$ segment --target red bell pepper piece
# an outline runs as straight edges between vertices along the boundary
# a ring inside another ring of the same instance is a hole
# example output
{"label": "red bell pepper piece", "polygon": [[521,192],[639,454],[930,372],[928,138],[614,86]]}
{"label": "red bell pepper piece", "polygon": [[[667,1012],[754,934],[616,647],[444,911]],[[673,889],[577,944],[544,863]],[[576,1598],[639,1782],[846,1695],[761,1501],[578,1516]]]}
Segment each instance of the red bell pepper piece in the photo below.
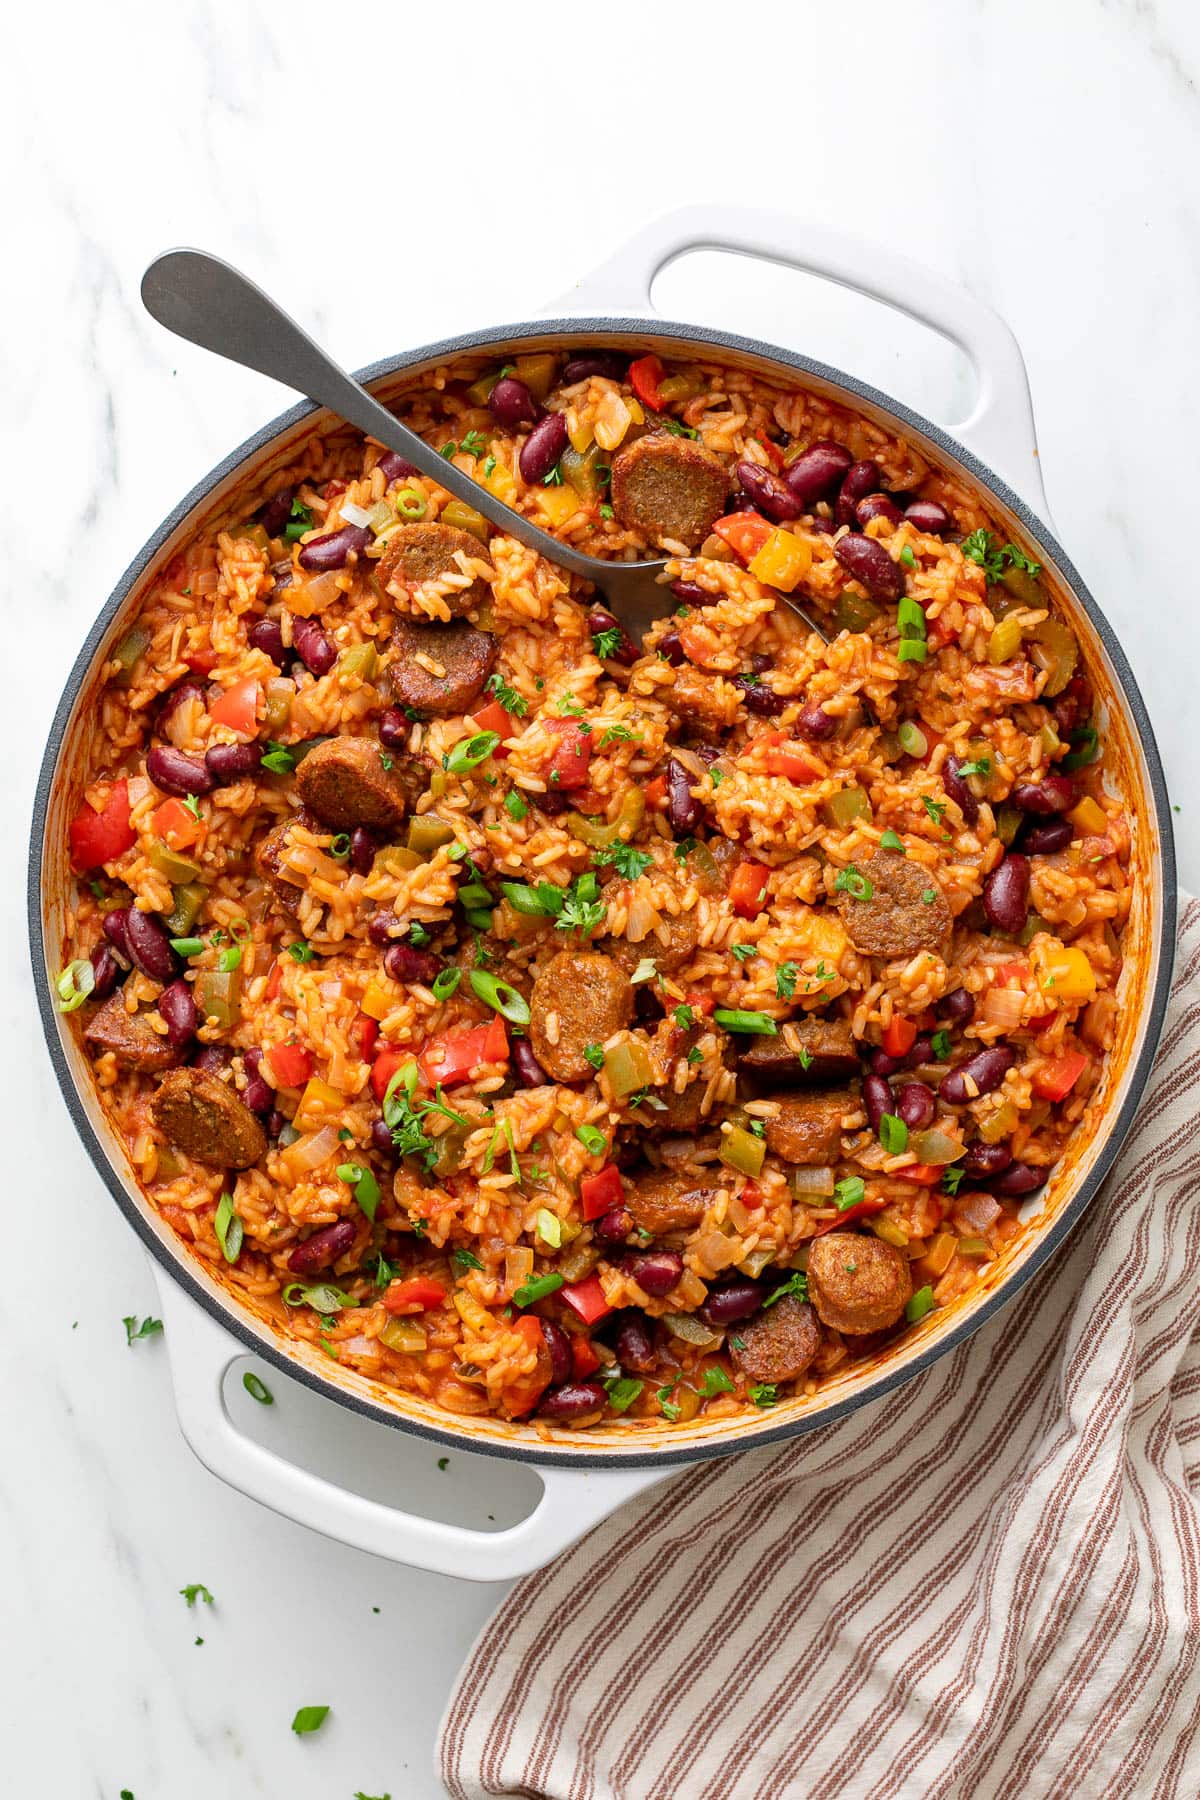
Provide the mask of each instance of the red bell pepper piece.
{"label": "red bell pepper piece", "polygon": [[1090,1063],[1090,1057],[1079,1051],[1067,1051],[1056,1058],[1043,1062],[1034,1072],[1031,1083],[1034,1093],[1040,1098],[1054,1102],[1060,1101],[1066,1097]]}
{"label": "red bell pepper piece", "polygon": [[[858,1218],[867,1217],[877,1213],[888,1203],[883,1198],[868,1198],[840,1212],[837,1217],[822,1224],[813,1236],[819,1236],[841,1228]],[[906,1170],[902,1172],[906,1179],[910,1178],[910,1171]]]}
{"label": "red bell pepper piece", "polygon": [[574,1375],[577,1380],[584,1380],[601,1366],[601,1359],[593,1347],[590,1339],[584,1336],[573,1336],[570,1341]]}
{"label": "red bell pepper piece", "polygon": [[473,1078],[476,1071],[484,1064],[507,1062],[509,1054],[507,1033],[503,1019],[497,1014],[491,1022],[471,1029],[440,1034],[427,1042],[417,1059],[421,1071],[430,1087],[455,1085]]}
{"label": "red bell pepper piece", "polygon": [[570,1307],[585,1324],[593,1325],[606,1316],[614,1309],[606,1302],[598,1274],[593,1274],[582,1281],[565,1287],[559,1291],[561,1300]]}
{"label": "red bell pepper piece", "polygon": [[277,958],[272,967],[265,993],[265,997],[268,1001],[276,998],[280,990],[284,971],[282,960]]}
{"label": "red bell pepper piece", "polygon": [[1027,960],[1023,959],[1000,965],[996,971],[996,985],[1003,986],[1018,984],[1023,985],[1029,973],[1030,966]]}
{"label": "red bell pepper piece", "polygon": [[643,791],[647,809],[654,811],[664,811],[667,803],[666,778],[662,774],[652,778],[646,785]]}
{"label": "red bell pepper piece", "polygon": [[552,1363],[542,1327],[542,1321],[534,1315],[524,1315],[513,1322],[512,1329],[536,1355],[535,1369],[506,1387],[503,1393],[503,1403],[506,1410],[512,1417],[519,1417],[531,1411],[552,1380]]}
{"label": "red bell pepper piece", "polygon": [[725,516],[714,523],[713,532],[726,542],[747,565],[763,547],[774,528],[765,518],[754,512],[743,512]]}
{"label": "red bell pepper piece", "polygon": [[882,1035],[881,1043],[883,1051],[889,1056],[899,1058],[907,1055],[915,1042],[918,1034],[916,1022],[905,1015],[893,1014],[892,1019]]}
{"label": "red bell pepper piece", "polygon": [[896,1172],[896,1178],[927,1186],[937,1185],[941,1180],[944,1173],[945,1165],[928,1165],[917,1163]]}
{"label": "red bell pepper piece", "polygon": [[382,1105],[389,1084],[397,1069],[414,1058],[410,1050],[388,1045],[383,1048],[374,1059],[371,1076],[372,1091],[377,1101]]}
{"label": "red bell pepper piece", "polygon": [[351,1039],[361,1060],[365,1062],[371,1061],[379,1033],[379,1025],[376,1020],[365,1014],[359,1013],[351,1028]]}
{"label": "red bell pepper piece", "polygon": [[665,370],[658,355],[650,354],[632,362],[629,369],[630,384],[637,398],[655,412],[662,412],[664,404],[658,387]]}
{"label": "red bell pepper piece", "polygon": [[766,867],[751,861],[742,861],[735,870],[728,890],[731,907],[738,916],[749,919],[758,916],[765,901],[770,872]]}
{"label": "red bell pepper piece", "polygon": [[170,849],[185,850],[195,843],[201,832],[201,823],[179,798],[171,798],[158,807],[153,815],[152,822],[156,834]]}
{"label": "red bell pepper piece", "polygon": [[471,715],[477,731],[494,731],[500,736],[501,743],[492,753],[496,760],[502,760],[510,754],[504,747],[504,740],[513,735],[517,725],[512,716],[503,708],[499,702],[494,700]]}
{"label": "red bell pepper piece", "polygon": [[582,730],[578,722],[571,719],[548,720],[548,727],[559,736],[547,765],[547,779],[550,786],[559,791],[573,791],[587,786],[592,748],[591,734]]}
{"label": "red bell pepper piece", "polygon": [[104,808],[99,812],[86,803],[69,826],[72,860],[80,870],[93,868],[116,859],[133,846],[136,835],[131,824],[127,782],[122,780],[114,783]]}
{"label": "red bell pepper piece", "polygon": [[797,783],[807,783],[823,778],[827,772],[824,767],[805,751],[803,747],[794,743],[787,743],[776,747],[768,748],[766,755],[766,768],[770,775],[781,776]]}
{"label": "red bell pepper piece", "polygon": [[286,1042],[273,1045],[266,1054],[272,1070],[280,1085],[285,1088],[300,1088],[307,1082],[313,1073],[314,1059],[310,1049],[297,1042]]}
{"label": "red bell pepper piece", "polygon": [[215,668],[219,660],[217,652],[211,648],[192,651],[184,655],[183,660],[191,673],[207,678]]}
{"label": "red bell pepper piece", "polygon": [[260,683],[251,676],[232,685],[208,708],[212,720],[248,737],[253,737],[257,729],[258,710],[262,695]]}
{"label": "red bell pepper piece", "polygon": [[752,440],[760,446],[769,465],[777,472],[781,471],[785,467],[783,453],[773,441],[763,435]]}
{"label": "red bell pepper piece", "polygon": [[595,1220],[614,1208],[623,1205],[624,1187],[616,1164],[609,1163],[597,1172],[584,1176],[580,1183],[580,1192],[584,1221]]}
{"label": "red bell pepper piece", "polygon": [[428,1277],[420,1276],[392,1282],[384,1293],[383,1306],[388,1313],[397,1316],[425,1311],[444,1304],[447,1292],[441,1283]]}

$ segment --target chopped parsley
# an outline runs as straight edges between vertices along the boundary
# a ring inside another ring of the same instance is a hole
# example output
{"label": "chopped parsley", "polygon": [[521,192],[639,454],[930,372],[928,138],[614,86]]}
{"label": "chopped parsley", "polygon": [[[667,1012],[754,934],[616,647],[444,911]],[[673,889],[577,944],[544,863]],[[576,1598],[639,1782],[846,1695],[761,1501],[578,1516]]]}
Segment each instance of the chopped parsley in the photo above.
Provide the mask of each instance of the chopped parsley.
{"label": "chopped parsley", "polygon": [[496,464],[496,459],[494,455],[489,454],[482,466],[482,473],[485,479],[489,478],[495,470]]}
{"label": "chopped parsley", "polygon": [[931,1054],[934,1060],[939,1063],[947,1061],[951,1053],[951,1035],[947,1029],[943,1028],[936,1031],[931,1037]]}
{"label": "chopped parsley", "polygon": [[880,839],[880,848],[889,850],[898,851],[901,855],[906,854],[906,848],[899,834],[890,829],[883,832]]}
{"label": "chopped parsley", "polygon": [[758,946],[753,944],[736,943],[731,946],[731,953],[739,962],[744,963],[760,954]]}
{"label": "chopped parsley", "polygon": [[927,796],[922,796],[922,802],[923,808],[933,823],[940,826],[948,803],[944,801],[936,801]]}
{"label": "chopped parsley", "polygon": [[953,1166],[948,1166],[943,1170],[942,1181],[943,1190],[950,1195],[956,1195],[966,1172],[961,1168]]}
{"label": "chopped parsley", "polygon": [[813,1054],[806,1048],[802,1045],[797,1054],[801,1067],[806,1071],[811,1067],[813,1060]]}
{"label": "chopped parsley", "polygon": [[681,1411],[680,1406],[671,1400],[671,1395],[675,1387],[679,1385],[681,1377],[677,1377],[673,1381],[656,1390],[656,1395],[661,1411],[670,1421],[674,1422],[680,1417]]}
{"label": "chopped parsley", "polygon": [[409,924],[408,934],[409,940],[412,945],[419,948],[426,946],[431,941],[429,932],[420,922],[414,921]]}
{"label": "chopped parsley", "polygon": [[935,903],[937,896],[936,891],[932,888],[927,888],[921,891],[920,899],[924,905],[931,905]]}
{"label": "chopped parsley", "polygon": [[595,874],[589,871],[577,877],[566,892],[561,911],[556,923],[556,929],[578,932],[582,936],[591,935],[604,920],[606,909],[604,901],[599,898],[599,888]]}
{"label": "chopped parsley", "polygon": [[201,817],[198,795],[188,793],[182,804],[195,820],[199,821]]}
{"label": "chopped parsley", "polygon": [[765,1310],[787,1295],[795,1295],[800,1301],[806,1301],[808,1297],[807,1277],[803,1271],[796,1270],[792,1273],[786,1281],[775,1289],[762,1303]]}
{"label": "chopped parsley", "polygon": [[615,724],[606,728],[599,741],[599,747],[602,751],[614,742],[633,742],[638,741],[634,733],[623,725]]}
{"label": "chopped parsley", "polygon": [[986,758],[961,762],[957,769],[957,774],[964,778],[971,776],[988,777],[991,772],[991,765],[990,758]]}
{"label": "chopped parsley", "polygon": [[614,510],[611,504],[606,502],[600,504],[599,511],[601,518],[607,521],[611,521],[614,516]]}
{"label": "chopped parsley", "polygon": [[685,1030],[691,1028],[695,1022],[695,1012],[690,1005],[682,1004],[674,1009],[674,1021],[680,1028]]}
{"label": "chopped parsley", "polygon": [[673,436],[683,437],[695,440],[699,437],[698,429],[687,426],[675,419],[662,419],[661,428]]}
{"label": "chopped parsley", "polygon": [[962,540],[961,548],[964,555],[983,569],[989,583],[998,582],[1009,567],[1021,570],[1031,578],[1036,578],[1041,573],[1041,564],[1027,557],[1016,545],[1009,542],[999,547],[994,534],[981,527]]}
{"label": "chopped parsley", "polygon": [[482,433],[477,430],[470,430],[461,441],[461,449],[468,454],[477,457],[486,445],[486,441]]}
{"label": "chopped parsley", "polygon": [[734,1384],[724,1369],[719,1366],[710,1366],[704,1373],[703,1385],[700,1390],[702,1397],[712,1397],[718,1393],[734,1391]]}
{"label": "chopped parsley", "polygon": [[799,971],[796,963],[789,961],[776,966],[776,997],[783,1000],[789,1000],[793,998]]}
{"label": "chopped parsley", "polygon": [[748,1390],[749,1397],[755,1405],[764,1408],[773,1406],[778,1401],[778,1384],[765,1382],[760,1382],[752,1385]]}
{"label": "chopped parsley", "polygon": [[654,860],[649,853],[636,849],[628,844],[619,842],[601,847],[593,855],[594,866],[613,866],[620,877],[628,881],[637,881]]}
{"label": "chopped parsley", "polygon": [[621,627],[617,625],[593,634],[593,650],[599,661],[612,660],[616,655],[621,645],[623,634]]}
{"label": "chopped parsley", "polygon": [[604,1054],[602,1047],[598,1044],[588,1044],[582,1052],[584,1058],[593,1069],[598,1070],[603,1066]]}
{"label": "chopped parsley", "polygon": [[528,710],[528,703],[521,694],[505,681],[499,672],[494,672],[485,684],[487,691],[491,692],[505,711],[516,717],[524,717]]}
{"label": "chopped parsley", "polygon": [[512,788],[505,797],[504,803],[505,809],[514,821],[521,821],[527,816],[529,809],[528,804],[517,788]]}
{"label": "chopped parsley", "polygon": [[127,1345],[131,1346],[136,1341],[154,1336],[162,1333],[164,1328],[161,1320],[150,1316],[139,1322],[136,1315],[124,1316],[122,1321],[126,1332]]}
{"label": "chopped parsley", "polygon": [[686,1061],[693,1066],[700,1064],[704,1059],[703,1053],[698,1046],[694,1046],[687,1051]]}
{"label": "chopped parsley", "polygon": [[464,1270],[473,1270],[482,1271],[484,1265],[472,1252],[464,1248],[457,1248],[453,1253],[453,1260],[457,1267]]}
{"label": "chopped parsley", "polygon": [[[284,527],[283,536],[286,541],[294,543],[313,527],[313,515],[310,509],[294,498],[292,502],[288,520]],[[188,588],[184,593],[191,593]]]}

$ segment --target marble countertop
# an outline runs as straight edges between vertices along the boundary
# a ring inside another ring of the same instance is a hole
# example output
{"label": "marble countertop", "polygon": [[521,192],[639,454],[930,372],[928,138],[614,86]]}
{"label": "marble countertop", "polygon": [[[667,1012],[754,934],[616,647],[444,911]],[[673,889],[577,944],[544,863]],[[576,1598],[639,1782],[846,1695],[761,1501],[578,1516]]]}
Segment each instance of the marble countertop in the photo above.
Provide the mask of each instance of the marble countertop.
{"label": "marble countertop", "polygon": [[[533,0],[520,17],[419,20],[377,8],[334,32],[328,8],[123,0],[102,16],[68,0],[52,12],[26,8],[6,29],[6,235],[14,254],[0,299],[4,477],[22,525],[7,535],[5,768],[21,852],[47,725],[79,640],[128,558],[180,495],[230,447],[287,403],[279,388],[169,340],[140,311],[138,276],[155,251],[185,241],[222,252],[268,286],[350,365],[459,329],[525,315],[568,287],[647,218],[681,203],[751,201],[857,229],[960,280],[1010,320],[1028,357],[1048,491],[1060,534],[1126,646],[1155,722],[1174,802],[1184,882],[1200,882],[1194,459],[1200,272],[1200,12],[1182,0],[1025,0],[758,9],[752,33],[694,7],[614,5],[598,23]],[[179,1800],[438,1796],[431,1746],[456,1668],[501,1591],[387,1565],[283,1522],[228,1490],[196,1463],[178,1433],[161,1338],[126,1345],[121,1316],[157,1311],[149,1266],[74,1137],[45,1056],[30,988],[18,852],[3,890],[3,1037],[10,1144],[5,1220],[4,1441],[0,1494],[6,1790],[70,1800]],[[784,271],[705,254],[669,269],[656,291],[661,310],[802,347],[946,418],[961,387],[951,353],[880,309]],[[373,1493],[403,1492],[450,1514],[480,1503],[479,1471],[460,1457],[438,1472],[430,1448],[348,1419],[273,1380],[285,1431],[317,1467],[357,1468]],[[288,1727],[301,1704],[333,1708],[321,1733],[301,1740]],[[519,1480],[505,1478],[488,1507],[516,1506]],[[216,1597],[189,1610],[178,1590],[194,1582]]]}

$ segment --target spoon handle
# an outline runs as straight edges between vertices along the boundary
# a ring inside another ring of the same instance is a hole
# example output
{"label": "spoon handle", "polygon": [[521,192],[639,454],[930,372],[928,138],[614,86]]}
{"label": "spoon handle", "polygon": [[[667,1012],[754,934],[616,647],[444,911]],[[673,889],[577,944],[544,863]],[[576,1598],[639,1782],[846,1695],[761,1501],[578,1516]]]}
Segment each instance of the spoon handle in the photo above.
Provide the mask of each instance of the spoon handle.
{"label": "spoon handle", "polygon": [[267,376],[307,396],[394,451],[503,531],[559,566],[595,582],[607,566],[553,537],[499,500],[396,419],[338,364],[258,286],[225,261],[205,252],[186,248],[165,252],[147,267],[141,283],[142,302],[157,322],[189,342]]}

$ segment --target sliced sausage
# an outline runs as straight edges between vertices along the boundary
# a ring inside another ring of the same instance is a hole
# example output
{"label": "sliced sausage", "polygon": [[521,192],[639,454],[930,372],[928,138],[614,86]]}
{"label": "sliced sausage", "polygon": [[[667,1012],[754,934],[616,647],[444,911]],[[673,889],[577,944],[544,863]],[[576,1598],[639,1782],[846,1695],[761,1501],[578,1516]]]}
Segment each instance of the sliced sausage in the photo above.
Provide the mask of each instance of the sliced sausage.
{"label": "sliced sausage", "polygon": [[664,433],[653,433],[631,444],[612,460],[612,501],[617,518],[626,529],[640,531],[653,540],[672,539],[693,547],[701,542],[723,510],[730,486],[727,467],[712,453],[693,441]]}
{"label": "sliced sausage", "polygon": [[748,1321],[737,1325],[732,1332],[730,1348],[732,1359],[740,1372],[754,1380],[773,1384],[795,1379],[804,1374],[814,1360],[821,1343],[821,1331],[813,1308],[793,1294],[787,1294],[768,1308],[764,1308]]}
{"label": "sliced sausage", "polygon": [[396,656],[388,669],[393,692],[398,703],[437,718],[464,713],[482,691],[495,665],[499,648],[497,636],[460,621],[444,626],[401,617],[396,621],[391,640]]}
{"label": "sliced sausage", "polygon": [[531,997],[530,1041],[537,1060],[555,1081],[571,1082],[589,1079],[595,1072],[582,1053],[629,1024],[633,1016],[634,992],[628,976],[609,956],[591,951],[564,951],[553,957],[537,975]]}
{"label": "sliced sausage", "polygon": [[639,1108],[640,1131],[657,1135],[694,1134],[705,1122],[702,1105],[708,1086],[706,1078],[690,1081],[681,1093],[675,1091],[670,1085],[654,1089],[655,1098],[661,1103],[659,1108]]}
{"label": "sliced sausage", "polygon": [[662,938],[656,930],[636,944],[624,938],[611,936],[599,940],[597,946],[631,976],[643,959],[653,959],[660,974],[672,974],[687,964],[695,954],[698,938],[698,928],[694,908],[679,914],[663,914]]}
{"label": "sliced sausage", "polygon": [[809,1248],[808,1281],[810,1295],[820,1319],[830,1327],[851,1335],[862,1335],[889,1327],[900,1318],[913,1291],[908,1261],[898,1249],[871,1235],[836,1230],[813,1240]]}
{"label": "sliced sausage", "polygon": [[320,822],[311,814],[301,812],[275,825],[255,844],[254,863],[257,874],[270,889],[279,908],[291,917],[298,911],[303,892],[302,886],[285,873],[282,860],[292,829],[298,825],[311,829],[320,829]]}
{"label": "sliced sausage", "polygon": [[767,1088],[826,1085],[844,1080],[860,1071],[860,1063],[854,1038],[848,1021],[814,1016],[789,1021],[775,1038],[755,1038],[738,1056],[738,1069]]}
{"label": "sliced sausage", "polygon": [[655,1238],[694,1227],[702,1217],[715,1191],[697,1186],[696,1179],[664,1170],[644,1173],[636,1182],[627,1183],[626,1205],[638,1227]]}
{"label": "sliced sausage", "polygon": [[[390,534],[387,547],[378,565],[378,576],[383,587],[394,595],[397,587],[402,590],[445,574],[460,572],[457,558],[460,553],[473,560],[486,559],[486,547],[468,531],[430,521],[402,526]],[[475,579],[465,588],[447,593],[443,597],[451,615],[460,616],[475,608],[487,598],[490,589],[484,581]]]}
{"label": "sliced sausage", "polygon": [[418,765],[396,752],[383,750],[377,742],[362,737],[340,736],[321,743],[306,756],[296,772],[296,783],[305,805],[325,824],[343,832],[360,826],[386,833],[393,832],[402,824],[424,782]]}
{"label": "sliced sausage", "polygon": [[736,722],[741,706],[741,695],[729,682],[719,686],[716,677],[686,664],[679,667],[672,687],[660,690],[659,697],[680,723],[710,737],[725,730]]}
{"label": "sliced sausage", "polygon": [[262,1126],[225,1081],[194,1066],[175,1070],[164,1078],[150,1104],[151,1117],[170,1142],[194,1160],[219,1169],[251,1167],[264,1156],[268,1144]]}
{"label": "sliced sausage", "polygon": [[852,1093],[847,1091],[832,1095],[816,1095],[809,1097],[789,1097],[778,1100],[779,1113],[765,1122],[765,1139],[769,1150],[786,1162],[802,1165],[818,1166],[836,1163],[841,1156],[842,1116],[859,1110],[859,1102]]}
{"label": "sliced sausage", "polygon": [[944,947],[952,926],[950,908],[936,879],[920,865],[893,853],[877,852],[853,866],[870,884],[870,896],[861,899],[848,892],[837,892],[836,901],[846,929],[857,950],[865,954],[887,958],[913,954],[922,949],[934,951]]}
{"label": "sliced sausage", "polygon": [[124,1066],[143,1072],[155,1072],[170,1069],[181,1061],[183,1050],[172,1046],[167,1037],[156,1033],[149,1024],[145,1015],[127,1013],[123,993],[117,991],[91,1017],[84,1030],[85,1044],[94,1051],[111,1051]]}

